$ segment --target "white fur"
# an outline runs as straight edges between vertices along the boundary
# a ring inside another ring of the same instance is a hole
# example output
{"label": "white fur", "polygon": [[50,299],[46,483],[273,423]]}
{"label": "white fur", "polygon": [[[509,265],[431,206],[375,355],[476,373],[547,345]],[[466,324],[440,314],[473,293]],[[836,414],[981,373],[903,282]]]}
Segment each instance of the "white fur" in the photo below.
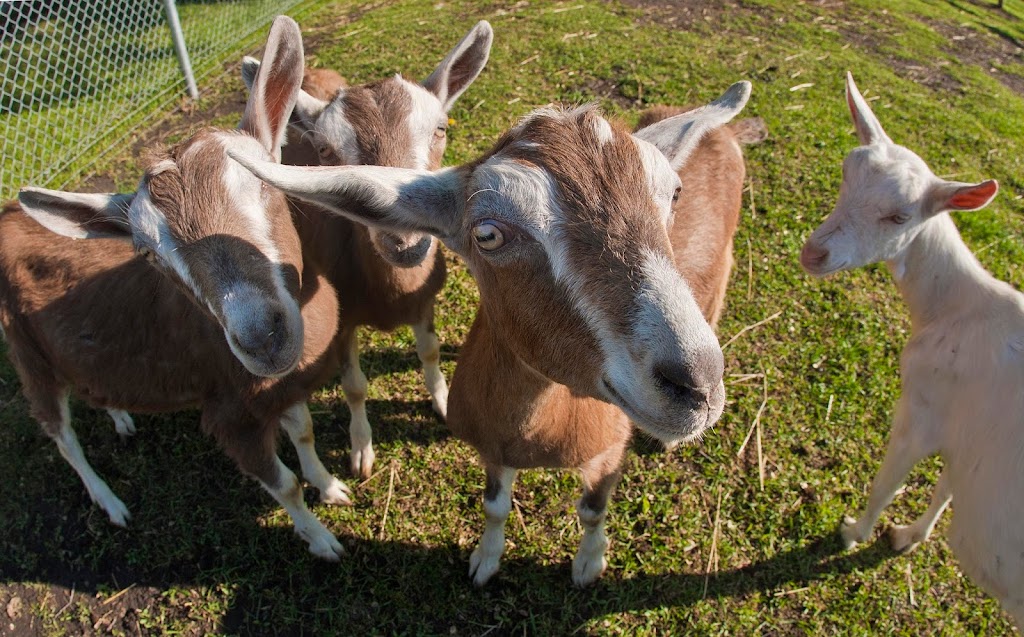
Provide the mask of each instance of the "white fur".
{"label": "white fur", "polygon": [[432,405],[435,412],[443,418],[447,418],[448,387],[443,373],[440,367],[440,344],[436,334],[428,329],[429,318],[420,323],[413,324],[412,328],[416,342],[417,355],[423,366],[425,383],[432,400]]}
{"label": "white fur", "polygon": [[331,144],[341,163],[348,165],[361,163],[355,130],[347,118],[342,100],[336,98],[320,112],[314,125],[315,133]]}
{"label": "white fur", "polygon": [[511,491],[516,475],[516,469],[504,466],[499,477],[501,487],[493,500],[484,499],[483,504],[486,522],[485,530],[477,546],[471,554],[469,574],[476,586],[482,586],[498,571],[505,544],[504,527],[512,508]]}
{"label": "white fur", "polygon": [[[930,508],[912,525],[894,528],[889,535],[895,549],[907,551],[926,539],[951,498],[956,502],[948,539],[965,573],[1002,603],[1019,627],[1024,626],[1024,505],[1019,497],[1024,491],[1024,353],[1020,347],[1024,333],[1024,295],[988,274],[966,247],[946,210],[952,202],[943,194],[975,189],[991,197],[995,184],[964,185],[940,181],[919,157],[890,141],[849,78],[855,122],[865,146],[853,151],[844,164],[844,179],[836,209],[808,239],[800,259],[809,272],[821,275],[875,261],[886,261],[910,310],[913,333],[901,356],[901,390],[886,456],[874,480],[866,508],[858,518],[846,518],[840,531],[847,547],[869,539],[876,520],[895,495],[904,477],[919,460],[940,453],[945,465]],[[902,223],[891,222],[894,211],[906,217]]]}
{"label": "white fur", "polygon": [[418,85],[398,77],[396,78],[410,95],[412,106],[408,121],[409,130],[412,143],[410,151],[412,155],[412,164],[409,168],[422,169],[427,169],[429,165],[430,148],[435,137],[435,132],[439,126],[446,126],[448,118],[440,102],[435,95]]}
{"label": "white fur", "polygon": [[595,118],[592,125],[599,143],[602,146],[610,142],[615,138],[610,124],[603,118]]}
{"label": "white fur", "polygon": [[120,436],[125,437],[135,435],[137,431],[132,418],[128,412],[118,409],[107,409],[108,414],[114,422],[116,431]]}

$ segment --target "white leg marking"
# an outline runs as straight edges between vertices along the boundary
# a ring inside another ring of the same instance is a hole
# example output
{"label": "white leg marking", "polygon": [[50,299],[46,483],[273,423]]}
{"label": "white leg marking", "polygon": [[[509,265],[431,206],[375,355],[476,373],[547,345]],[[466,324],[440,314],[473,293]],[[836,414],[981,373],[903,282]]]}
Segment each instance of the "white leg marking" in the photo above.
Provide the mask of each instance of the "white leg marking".
{"label": "white leg marking", "polygon": [[131,515],[123,502],[113,494],[109,487],[95,472],[89,464],[70,424],[70,413],[68,405],[68,394],[64,393],[60,398],[60,408],[61,420],[59,434],[53,438],[58,447],[59,452],[77,473],[84,484],[92,500],[100,506],[108,515],[111,522],[119,527],[126,527]]}
{"label": "white leg marking", "polygon": [[304,502],[301,487],[295,474],[275,456],[278,473],[279,487],[272,487],[261,480],[261,484],[288,513],[293,520],[296,533],[308,542],[310,553],[329,561],[339,561],[344,552],[343,548],[331,532],[309,511]]}
{"label": "white leg marking", "polygon": [[427,328],[432,319],[428,318],[422,323],[411,325],[416,341],[417,354],[423,366],[426,386],[431,396],[434,411],[440,415],[442,419],[446,419],[448,396],[448,387],[442,371],[439,365],[440,357],[440,345],[436,334]]}
{"label": "white leg marking", "polygon": [[368,386],[368,382],[359,365],[358,343],[354,334],[350,344],[346,371],[342,379],[342,386],[347,404],[350,410],[351,468],[353,474],[364,479],[370,478],[375,458],[375,453],[372,446],[372,431],[366,413],[365,404]]}
{"label": "white leg marking", "polygon": [[469,575],[477,587],[482,586],[498,571],[505,546],[504,526],[512,508],[511,491],[516,475],[516,470],[508,467],[502,467],[498,476],[488,476],[488,483],[494,478],[501,484],[493,500],[484,499],[483,504],[486,522],[484,533],[470,557]]}
{"label": "white leg marking", "polygon": [[603,573],[607,567],[605,553],[609,544],[604,532],[606,510],[598,513],[583,505],[581,500],[577,505],[577,511],[581,522],[584,528],[584,534],[578,551],[574,559],[572,569],[572,576],[574,584],[580,587],[588,586],[598,579]]}
{"label": "white leg marking", "polygon": [[282,414],[280,421],[298,455],[303,477],[320,492],[321,501],[327,504],[342,505],[351,505],[351,489],[327,471],[316,453],[315,448],[312,419],[306,403],[302,402],[292,406]]}
{"label": "white leg marking", "polygon": [[848,549],[869,539],[874,525],[883,510],[891,501],[903,480],[916,463],[934,451],[914,427],[913,416],[901,399],[897,409],[891,436],[886,454],[881,467],[873,482],[867,505],[858,520],[847,515],[839,528],[844,547]]}
{"label": "white leg marking", "polygon": [[107,412],[113,421],[115,426],[116,431],[121,437],[126,437],[135,435],[137,431],[132,418],[128,412],[121,410],[107,408]]}
{"label": "white leg marking", "polygon": [[952,495],[948,481],[947,475],[944,471],[940,476],[935,488],[930,505],[927,511],[909,525],[904,526],[894,525],[890,528],[888,534],[891,545],[894,550],[900,552],[908,552],[914,549],[920,543],[927,540],[939,518],[952,499]]}

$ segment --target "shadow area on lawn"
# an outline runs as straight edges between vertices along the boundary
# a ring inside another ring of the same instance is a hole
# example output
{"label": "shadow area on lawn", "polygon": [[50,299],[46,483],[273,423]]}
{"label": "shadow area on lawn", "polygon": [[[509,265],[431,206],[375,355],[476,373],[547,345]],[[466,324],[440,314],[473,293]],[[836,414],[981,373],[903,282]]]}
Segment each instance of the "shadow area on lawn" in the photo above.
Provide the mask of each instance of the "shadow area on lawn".
{"label": "shadow area on lawn", "polygon": [[[239,545],[218,553],[211,545],[192,561],[143,566],[117,562],[131,560],[117,555],[89,573],[62,573],[56,577],[2,578],[4,585],[16,589],[26,581],[45,582],[65,590],[53,598],[57,607],[66,603],[68,590],[75,590],[96,617],[113,610],[129,620],[144,608],[165,618],[186,620],[190,609],[166,594],[170,589],[231,589],[230,598],[219,600],[215,623],[205,628],[238,635],[448,633],[454,628],[461,634],[505,634],[536,630],[556,635],[585,629],[587,623],[610,615],[693,605],[703,599],[740,598],[753,594],[776,595],[832,578],[875,567],[896,554],[881,540],[853,553],[840,553],[838,539],[831,535],[738,569],[725,570],[706,578],[702,572],[644,573],[620,579],[613,563],[601,581],[582,591],[571,585],[571,559],[567,554],[554,564],[544,565],[529,557],[503,560],[502,569],[483,590],[474,589],[467,575],[469,550],[453,544],[431,547],[338,535],[348,552],[340,564],[326,563],[306,555],[289,527],[260,528],[250,516]],[[163,533],[162,542],[190,541],[179,536],[190,531],[180,526]]]}

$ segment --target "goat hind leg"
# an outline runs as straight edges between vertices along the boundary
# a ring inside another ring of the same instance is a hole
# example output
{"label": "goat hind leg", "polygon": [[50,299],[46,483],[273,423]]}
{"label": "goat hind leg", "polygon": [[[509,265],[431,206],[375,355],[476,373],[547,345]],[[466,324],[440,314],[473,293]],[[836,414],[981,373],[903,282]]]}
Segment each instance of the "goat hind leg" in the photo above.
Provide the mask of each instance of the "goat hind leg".
{"label": "goat hind leg", "polygon": [[888,531],[888,535],[892,548],[898,552],[910,552],[920,543],[927,540],[939,518],[951,500],[952,496],[948,482],[947,473],[943,471],[936,484],[928,510],[912,523],[904,526],[892,525]]}
{"label": "goat hind leg", "polygon": [[431,396],[433,409],[443,419],[447,418],[448,387],[443,373],[439,365],[440,357],[440,345],[433,324],[433,304],[424,319],[412,327],[416,342],[417,355],[423,366],[425,383],[428,391]]}
{"label": "goat hind leg", "polygon": [[338,505],[351,505],[352,490],[344,483],[329,473],[323,465],[315,450],[312,418],[305,402],[299,402],[288,409],[281,415],[281,425],[288,435],[298,455],[303,477],[319,491],[322,503]]}
{"label": "goat hind leg", "polygon": [[367,417],[365,405],[368,387],[368,382],[359,365],[358,344],[355,333],[351,331],[343,341],[344,354],[346,358],[342,378],[342,386],[351,415],[349,428],[351,445],[351,454],[350,461],[352,473],[364,479],[370,478],[375,458],[372,442],[372,431]]}
{"label": "goat hind leg", "polygon": [[857,519],[847,516],[839,528],[844,547],[848,549],[869,539],[873,527],[884,508],[891,502],[903,480],[916,463],[936,451],[924,426],[919,427],[902,397],[897,407],[892,433],[883,462],[873,481],[866,508]]}
{"label": "goat hind leg", "polygon": [[128,412],[118,409],[108,408],[106,411],[114,423],[117,434],[123,438],[135,435],[138,432],[131,416]]}
{"label": "goat hind leg", "polygon": [[469,574],[476,586],[482,586],[498,571],[505,546],[504,527],[512,508],[511,491],[516,475],[516,469],[488,464],[485,468],[486,474],[486,486],[483,504],[486,521],[485,530],[477,546],[471,554]]}

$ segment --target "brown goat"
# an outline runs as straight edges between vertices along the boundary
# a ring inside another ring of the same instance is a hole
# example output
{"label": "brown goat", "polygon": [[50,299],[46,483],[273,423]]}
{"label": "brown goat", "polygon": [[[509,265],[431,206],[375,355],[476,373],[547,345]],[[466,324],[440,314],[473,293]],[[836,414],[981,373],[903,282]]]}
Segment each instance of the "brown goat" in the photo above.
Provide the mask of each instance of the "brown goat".
{"label": "brown goat", "polygon": [[291,515],[298,533],[316,556],[336,561],[343,551],[336,539],[306,507],[298,480],[277,456],[277,439],[283,427],[298,452],[303,474],[329,504],[349,503],[348,488],[327,472],[315,453],[311,417],[304,401],[337,369],[332,347],[339,305],[331,284],[303,264],[300,242],[284,195],[260,182],[227,158],[226,150],[271,161],[277,157],[302,77],[304,62],[299,27],[288,17],[278,17],[271,28],[266,49],[267,72],[259,74],[238,131],[205,129],[149,162],[137,193],[122,195],[77,194],[35,189],[22,190],[20,206],[9,204],[0,218],[0,316],[10,353],[32,413],[115,525],[126,525],[128,509],[90,467],[71,428],[68,400],[71,391],[92,406],[143,412],[162,412],[200,406],[202,427],[246,473],[256,478]]}
{"label": "brown goat", "polygon": [[[483,505],[488,525],[470,560],[470,574],[480,586],[497,571],[504,546],[503,527],[511,508],[511,488],[517,469],[533,467],[577,467],[583,473],[584,494],[577,507],[585,534],[573,565],[573,579],[579,586],[593,582],[606,569],[604,524],[609,496],[619,477],[622,457],[631,433],[630,421],[664,442],[695,439],[718,419],[724,406],[723,355],[707,319],[722,302],[714,300],[730,272],[722,259],[687,272],[692,245],[674,246],[670,239],[673,209],[683,187],[679,177],[707,161],[743,171],[739,146],[731,142],[725,148],[736,160],[713,156],[724,148],[714,140],[701,145],[703,136],[730,121],[747,101],[751,85],[743,81],[710,106],[657,122],[633,134],[601,117],[594,108],[537,110],[506,134],[488,154],[464,166],[435,172],[357,167],[302,169],[237,156],[238,162],[287,193],[380,228],[432,233],[465,259],[480,288],[480,309],[461,352],[452,385],[448,424],[455,434],[478,449],[488,477]],[[703,222],[735,227],[736,208],[717,210],[683,209],[684,221],[693,215],[696,233]],[[698,180],[686,197],[695,200],[723,183],[721,174],[714,180]],[[719,254],[728,250],[731,232],[707,231]],[[709,283],[694,294],[676,263],[687,276],[702,275]],[[735,207],[739,192],[720,199],[707,193],[707,201]],[[725,187],[743,188],[730,174]]]}
{"label": "brown goat", "polygon": [[[446,274],[444,256],[436,240],[428,234],[381,231],[307,206],[295,218],[307,260],[322,270],[337,290],[341,307],[340,322],[334,346],[342,365],[342,387],[351,413],[350,432],[352,445],[351,466],[353,473],[367,479],[371,474],[374,458],[371,429],[366,413],[367,379],[359,367],[357,329],[361,325],[389,331],[401,325],[411,325],[435,412],[446,417],[448,390],[440,365],[440,346],[433,326],[434,299],[444,286]],[[481,72],[488,58],[494,32],[486,21],[481,21],[459,42],[421,85],[397,76],[351,88],[337,72],[308,68],[291,122],[290,140],[283,150],[283,163],[294,165],[372,165],[431,170],[439,168],[445,148],[449,109]],[[248,57],[243,63],[243,80],[249,85],[260,62]]]}

